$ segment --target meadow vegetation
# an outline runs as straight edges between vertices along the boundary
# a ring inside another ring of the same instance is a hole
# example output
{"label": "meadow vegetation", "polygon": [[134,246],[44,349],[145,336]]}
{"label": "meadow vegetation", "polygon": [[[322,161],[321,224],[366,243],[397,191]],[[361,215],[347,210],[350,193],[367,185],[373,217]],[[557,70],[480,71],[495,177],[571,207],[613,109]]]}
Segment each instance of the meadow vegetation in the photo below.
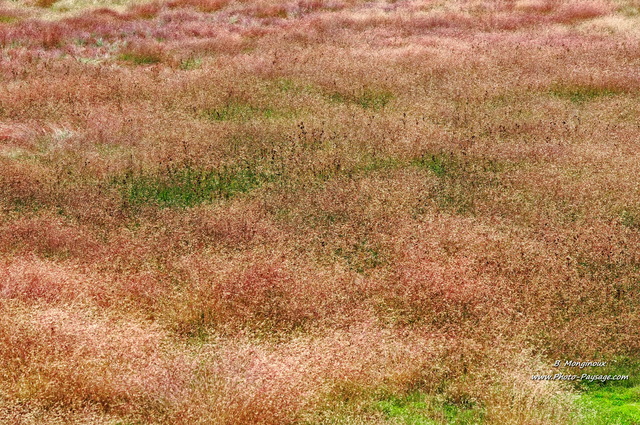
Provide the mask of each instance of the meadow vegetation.
{"label": "meadow vegetation", "polygon": [[[229,425],[344,424],[636,424],[640,422],[640,153],[640,3],[636,0],[450,0],[158,0],[154,1],[6,0],[0,3],[0,424],[212,424]],[[630,381],[603,384],[531,380],[533,374],[557,373],[555,359],[608,361],[610,371],[630,374]]]}

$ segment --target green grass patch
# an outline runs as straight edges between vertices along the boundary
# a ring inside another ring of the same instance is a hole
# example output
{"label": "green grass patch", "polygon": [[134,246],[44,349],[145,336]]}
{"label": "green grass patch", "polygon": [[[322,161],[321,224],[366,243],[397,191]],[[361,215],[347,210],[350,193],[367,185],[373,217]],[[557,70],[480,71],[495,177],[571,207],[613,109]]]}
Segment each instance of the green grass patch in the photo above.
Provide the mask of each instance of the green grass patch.
{"label": "green grass patch", "polygon": [[458,173],[461,167],[459,161],[454,156],[442,154],[432,155],[427,154],[414,161],[415,165],[425,168],[429,170],[439,177],[453,177]]}
{"label": "green grass patch", "polygon": [[152,204],[161,207],[172,207],[185,208],[212,201],[231,198],[235,195],[255,189],[268,179],[267,175],[248,167],[225,167],[218,169],[200,169],[188,167],[170,169],[162,172],[133,174],[128,174],[115,183],[122,187],[123,195],[127,202],[131,205],[137,206],[145,204]]}
{"label": "green grass patch", "polygon": [[18,19],[18,18],[14,16],[0,15],[0,23],[12,23],[17,21]]}
{"label": "green grass patch", "polygon": [[586,277],[593,280],[597,280],[604,283],[609,283],[614,281],[620,277],[624,273],[630,272],[624,264],[620,264],[609,261],[605,261],[586,258],[580,258],[577,262],[577,272],[580,277]]}
{"label": "green grass patch", "polygon": [[213,121],[246,121],[255,118],[266,118],[264,119],[276,118],[284,115],[271,108],[263,108],[257,107],[244,103],[233,102],[218,108],[208,109],[204,110],[202,114],[206,118]]}
{"label": "green grass patch", "polygon": [[202,64],[202,60],[198,58],[189,58],[181,61],[179,67],[182,70],[191,70],[200,68]]}
{"label": "green grass patch", "polygon": [[409,425],[422,425],[451,424],[462,425],[481,424],[484,420],[484,410],[473,402],[455,403],[445,400],[441,400],[437,397],[430,397],[420,393],[414,393],[401,397],[392,397],[376,402],[374,406],[378,410],[383,412],[386,418],[395,420],[394,423],[399,423]]}
{"label": "green grass patch", "polygon": [[319,89],[312,84],[292,78],[277,78],[275,79],[269,79],[265,80],[265,86],[266,90],[264,94],[280,96],[283,94],[297,95],[304,94],[312,95],[321,92]]}
{"label": "green grass patch", "polygon": [[618,12],[625,16],[630,17],[635,17],[639,15],[640,15],[640,5],[636,6],[629,4],[625,5],[621,5],[618,9]]}
{"label": "green grass patch", "polygon": [[353,104],[359,106],[364,109],[379,111],[386,107],[393,98],[393,94],[389,91],[384,90],[364,89],[358,92],[350,93],[333,92],[328,95],[331,102],[336,103]]}
{"label": "green grass patch", "polygon": [[577,384],[580,391],[576,403],[581,416],[575,420],[581,425],[640,425],[640,362],[630,358],[619,358],[608,362],[606,367],[588,368],[575,372],[575,374],[604,375],[626,375],[630,378],[626,380],[608,381],[604,382],[596,380],[590,382],[583,380]]}
{"label": "green grass patch", "polygon": [[[326,397],[324,405],[302,421],[303,424],[328,425],[363,423],[406,425],[480,425],[484,423],[486,414],[484,406],[480,403],[465,398],[455,401],[448,397],[444,393],[430,394],[420,391],[414,391],[406,393],[394,393],[384,387],[368,388],[349,382],[340,382],[335,385]],[[365,418],[371,420],[362,422]]]}
{"label": "green grass patch", "polygon": [[611,88],[586,85],[568,85],[556,84],[549,90],[549,94],[558,98],[567,99],[576,104],[580,104],[597,99],[597,98],[613,96],[624,93],[624,91],[617,88]]}
{"label": "green grass patch", "polygon": [[426,153],[411,162],[413,166],[427,170],[438,178],[434,189],[429,198],[434,200],[439,208],[452,211],[463,215],[474,214],[476,209],[476,200],[484,197],[484,191],[488,188],[499,184],[497,174],[504,170],[505,166],[495,161],[463,156],[451,153],[440,153],[434,154]]}
{"label": "green grass patch", "polygon": [[406,165],[404,162],[399,159],[390,157],[372,157],[367,159],[358,167],[357,171],[361,171],[366,174],[383,170],[392,170],[401,168]]}
{"label": "green grass patch", "polygon": [[365,155],[356,163],[348,167],[338,169],[324,170],[316,173],[316,177],[325,181],[339,174],[346,175],[350,178],[355,178],[372,174],[379,172],[388,172],[406,167],[410,165],[408,162],[398,158],[390,157],[382,157],[367,155]]}
{"label": "green grass patch", "polygon": [[295,81],[291,79],[287,78],[279,78],[274,81],[275,86],[279,92],[294,92],[299,91],[299,88]]}
{"label": "green grass patch", "polygon": [[423,396],[419,394],[414,394],[403,398],[391,398],[386,400],[380,401],[375,404],[376,408],[384,413],[387,418],[400,419],[401,423],[409,425],[435,425],[438,423],[427,416],[429,412],[429,407],[425,401]]}
{"label": "green grass patch", "polygon": [[147,65],[156,64],[162,61],[160,55],[149,53],[140,53],[129,52],[119,55],[119,59],[123,61],[131,62],[137,65]]}
{"label": "green grass patch", "polygon": [[634,209],[625,209],[621,211],[619,216],[621,224],[626,227],[635,230],[640,230],[640,212]]}
{"label": "green grass patch", "polygon": [[346,261],[349,268],[359,273],[363,273],[371,269],[382,266],[388,263],[388,260],[382,248],[376,244],[371,243],[365,239],[348,247],[339,247],[334,250],[334,254],[338,257]]}
{"label": "green grass patch", "polygon": [[589,391],[587,393],[581,394],[576,402],[582,413],[581,425],[636,425],[640,424],[640,387],[630,388],[613,386]]}
{"label": "green grass patch", "polygon": [[474,175],[480,176],[500,173],[506,169],[506,165],[490,159],[466,157],[452,153],[424,153],[422,156],[412,161],[412,165],[422,168],[426,168],[441,178],[457,178]]}

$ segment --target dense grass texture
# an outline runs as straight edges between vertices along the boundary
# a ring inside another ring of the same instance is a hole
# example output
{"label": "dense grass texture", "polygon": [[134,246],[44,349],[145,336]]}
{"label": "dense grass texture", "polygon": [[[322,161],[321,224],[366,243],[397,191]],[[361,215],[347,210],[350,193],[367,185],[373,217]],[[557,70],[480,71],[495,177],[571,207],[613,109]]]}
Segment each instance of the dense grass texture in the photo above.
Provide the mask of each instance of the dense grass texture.
{"label": "dense grass texture", "polygon": [[[439,424],[591,425],[640,423],[640,152],[640,4],[635,0],[426,1],[304,0],[17,0],[0,2],[0,424],[183,425],[358,425]],[[534,374],[628,374],[624,381],[538,380]],[[596,367],[553,366],[556,360],[608,362]]]}

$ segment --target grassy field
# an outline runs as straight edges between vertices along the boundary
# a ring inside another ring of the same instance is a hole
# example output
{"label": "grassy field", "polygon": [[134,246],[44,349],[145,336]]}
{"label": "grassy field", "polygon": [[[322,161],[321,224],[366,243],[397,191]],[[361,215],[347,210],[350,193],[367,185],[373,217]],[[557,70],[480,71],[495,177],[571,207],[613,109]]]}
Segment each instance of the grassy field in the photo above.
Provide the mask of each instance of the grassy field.
{"label": "grassy field", "polygon": [[[640,424],[640,2],[636,0],[569,1],[565,0],[482,1],[394,0],[174,0],[147,2],[124,0],[6,0],[0,3],[0,424],[223,425]],[[629,375],[624,381],[533,380],[533,374]],[[608,362],[604,367],[565,366],[564,361]]]}

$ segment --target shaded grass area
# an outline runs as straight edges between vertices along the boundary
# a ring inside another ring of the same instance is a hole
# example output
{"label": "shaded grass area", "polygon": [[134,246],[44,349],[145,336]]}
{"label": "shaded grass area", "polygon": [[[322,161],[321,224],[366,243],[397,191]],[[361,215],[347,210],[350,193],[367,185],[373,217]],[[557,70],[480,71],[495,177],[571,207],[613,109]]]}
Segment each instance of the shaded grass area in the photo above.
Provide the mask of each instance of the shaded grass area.
{"label": "shaded grass area", "polygon": [[[348,166],[337,168],[325,168],[313,171],[315,179],[323,184],[346,177],[355,181],[372,176],[385,176],[400,170],[418,170],[424,173],[423,178],[431,183],[429,189],[419,194],[423,204],[412,213],[420,215],[435,207],[440,210],[461,215],[475,215],[479,206],[487,199],[488,192],[502,186],[501,175],[512,167],[510,163],[498,161],[494,159],[461,154],[456,152],[428,151],[417,157],[381,156],[365,155],[358,161]],[[330,214],[321,214],[322,221],[331,224],[347,220],[349,217],[340,217]]]}
{"label": "shaded grass area", "polygon": [[[413,212],[419,215],[425,213],[433,206],[440,210],[461,215],[475,215],[479,206],[486,200],[488,195],[487,191],[495,189],[501,186],[501,174],[509,170],[512,165],[508,163],[487,158],[463,155],[456,152],[435,152],[428,151],[418,157],[410,158],[403,158],[395,156],[366,156],[352,166],[338,169],[324,169],[315,173],[315,177],[322,182],[328,182],[333,179],[346,176],[350,179],[358,180],[364,177],[378,174],[383,175],[402,169],[413,169],[422,170],[425,174],[425,179],[433,182],[432,187],[420,195],[424,204]],[[326,216],[332,224],[339,218]]]}
{"label": "shaded grass area", "polygon": [[449,210],[464,215],[471,215],[475,214],[478,200],[482,198],[484,189],[500,184],[498,174],[505,169],[505,165],[489,159],[471,158],[465,158],[452,153],[426,153],[411,163],[420,168],[426,169],[439,178],[434,192],[433,197],[439,207],[445,210]]}

